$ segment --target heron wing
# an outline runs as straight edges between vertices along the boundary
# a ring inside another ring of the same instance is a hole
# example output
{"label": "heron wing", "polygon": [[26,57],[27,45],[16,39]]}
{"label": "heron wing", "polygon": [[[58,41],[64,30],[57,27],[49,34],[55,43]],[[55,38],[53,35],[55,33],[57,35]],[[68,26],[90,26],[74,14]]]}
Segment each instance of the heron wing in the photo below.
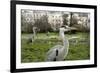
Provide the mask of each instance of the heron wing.
{"label": "heron wing", "polygon": [[58,50],[58,52],[61,47],[62,49],[62,45],[57,45],[53,47],[48,51],[46,56],[47,56],[46,60],[52,61],[56,56],[56,50]]}
{"label": "heron wing", "polygon": [[57,45],[53,47],[47,52],[47,55],[51,54],[52,52],[56,52],[54,51],[60,48],[62,48],[62,45]]}

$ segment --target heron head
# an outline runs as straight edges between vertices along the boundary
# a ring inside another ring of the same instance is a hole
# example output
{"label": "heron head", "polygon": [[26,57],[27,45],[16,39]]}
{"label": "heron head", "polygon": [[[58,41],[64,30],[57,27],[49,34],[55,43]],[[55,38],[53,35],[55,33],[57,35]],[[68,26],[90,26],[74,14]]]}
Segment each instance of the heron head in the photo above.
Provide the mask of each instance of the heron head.
{"label": "heron head", "polygon": [[37,27],[33,27],[33,31],[39,31],[41,30]]}
{"label": "heron head", "polygon": [[61,30],[65,32],[66,31],[70,31],[72,29],[68,26],[61,26],[60,30],[61,32]]}

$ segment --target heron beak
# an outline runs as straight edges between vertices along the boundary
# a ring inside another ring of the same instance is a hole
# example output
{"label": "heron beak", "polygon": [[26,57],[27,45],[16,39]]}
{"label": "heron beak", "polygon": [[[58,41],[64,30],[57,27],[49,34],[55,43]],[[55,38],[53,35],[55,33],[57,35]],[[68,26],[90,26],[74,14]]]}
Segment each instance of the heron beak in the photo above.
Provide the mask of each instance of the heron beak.
{"label": "heron beak", "polygon": [[70,31],[71,29],[71,27],[68,27],[64,30],[66,31]]}
{"label": "heron beak", "polygon": [[71,27],[68,27],[69,30],[71,30]]}

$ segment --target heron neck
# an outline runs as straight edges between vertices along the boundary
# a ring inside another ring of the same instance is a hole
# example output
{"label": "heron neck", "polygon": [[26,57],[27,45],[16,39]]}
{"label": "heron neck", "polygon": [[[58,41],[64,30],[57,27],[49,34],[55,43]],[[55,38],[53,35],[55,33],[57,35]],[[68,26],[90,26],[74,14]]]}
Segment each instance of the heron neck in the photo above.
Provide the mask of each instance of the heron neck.
{"label": "heron neck", "polygon": [[64,36],[63,41],[63,45],[66,49],[68,44],[69,44],[66,36],[65,38]]}
{"label": "heron neck", "polygon": [[63,44],[64,47],[66,47],[68,43],[67,37],[65,37],[64,32],[60,34]]}
{"label": "heron neck", "polygon": [[60,36],[62,40],[64,48],[65,47],[66,47],[68,43],[67,37],[65,37],[64,32],[65,31],[60,31]]}
{"label": "heron neck", "polygon": [[67,54],[63,57],[67,57],[65,56],[68,55],[69,46],[69,42],[67,37],[64,36],[63,41],[63,51]]}

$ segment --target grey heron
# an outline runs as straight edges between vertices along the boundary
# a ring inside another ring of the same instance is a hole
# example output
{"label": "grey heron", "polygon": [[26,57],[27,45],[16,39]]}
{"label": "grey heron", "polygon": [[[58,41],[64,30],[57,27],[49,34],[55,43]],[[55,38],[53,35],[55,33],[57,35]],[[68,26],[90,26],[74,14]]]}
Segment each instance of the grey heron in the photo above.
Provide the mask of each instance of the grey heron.
{"label": "grey heron", "polygon": [[59,29],[59,34],[61,39],[63,43],[63,45],[57,45],[53,47],[48,51],[46,55],[46,59],[44,60],[49,61],[63,61],[67,55],[68,53],[69,46],[69,42],[67,37],[65,37],[64,33],[65,31],[69,31],[70,29],[71,28],[67,26],[67,27],[64,26]]}
{"label": "grey heron", "polygon": [[35,42],[33,41],[37,38],[36,35],[37,37],[36,33],[38,32],[35,32],[41,30],[37,27],[33,27],[32,31],[33,30],[32,42]]}

